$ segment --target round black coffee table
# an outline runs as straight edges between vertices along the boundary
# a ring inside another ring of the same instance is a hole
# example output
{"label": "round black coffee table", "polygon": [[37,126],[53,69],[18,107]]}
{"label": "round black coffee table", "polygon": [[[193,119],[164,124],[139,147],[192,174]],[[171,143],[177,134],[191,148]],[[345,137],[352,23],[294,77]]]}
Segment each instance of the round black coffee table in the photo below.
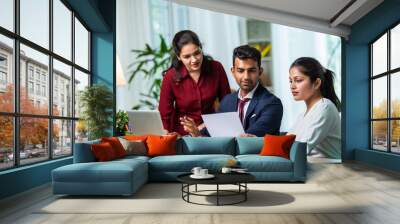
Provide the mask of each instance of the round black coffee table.
{"label": "round black coffee table", "polygon": [[[247,200],[247,193],[249,190],[246,184],[255,180],[255,178],[253,175],[246,173],[231,173],[225,174],[219,173],[213,174],[215,177],[211,179],[194,179],[190,177],[191,173],[186,174],[178,175],[177,180],[182,183],[182,199],[187,202],[190,203],[202,205],[217,205],[217,206],[238,204]],[[190,200],[190,196],[216,197],[216,204],[206,204],[194,202]],[[240,196],[239,200],[229,203],[221,203],[221,197],[231,197],[234,196]],[[196,185],[216,185],[216,190],[198,190]],[[220,189],[220,185],[234,185],[238,186],[237,190],[228,190]],[[194,186],[192,185],[196,186],[194,191],[190,191],[190,186]],[[215,192],[215,194],[205,194],[210,192]]]}

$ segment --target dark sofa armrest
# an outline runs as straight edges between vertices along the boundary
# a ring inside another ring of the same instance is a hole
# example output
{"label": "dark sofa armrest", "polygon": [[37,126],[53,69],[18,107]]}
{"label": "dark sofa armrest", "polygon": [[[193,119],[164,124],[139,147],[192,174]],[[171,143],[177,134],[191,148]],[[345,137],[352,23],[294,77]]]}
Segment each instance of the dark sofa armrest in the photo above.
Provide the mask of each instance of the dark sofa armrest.
{"label": "dark sofa armrest", "polygon": [[96,160],[91,150],[91,145],[100,143],[100,140],[95,140],[93,141],[84,142],[80,143],[76,143],[74,144],[73,163],[78,163],[95,162]]}
{"label": "dark sofa armrest", "polygon": [[307,144],[302,142],[299,142],[295,141],[292,146],[290,152],[290,159],[293,163],[294,169],[293,173],[294,173],[293,177],[295,181],[305,181],[306,179],[307,165],[307,159],[306,152]]}

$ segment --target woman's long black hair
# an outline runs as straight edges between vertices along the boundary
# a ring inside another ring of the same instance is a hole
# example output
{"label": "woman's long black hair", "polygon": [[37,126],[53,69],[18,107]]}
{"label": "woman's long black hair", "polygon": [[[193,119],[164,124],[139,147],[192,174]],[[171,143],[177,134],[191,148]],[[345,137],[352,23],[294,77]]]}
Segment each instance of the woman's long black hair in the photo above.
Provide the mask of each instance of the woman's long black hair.
{"label": "woman's long black hair", "polygon": [[309,57],[302,57],[295,60],[290,67],[290,69],[294,67],[298,68],[300,72],[307,76],[311,78],[311,82],[315,82],[318,77],[321,81],[320,91],[322,96],[332,101],[335,105],[339,112],[341,109],[341,103],[335,92],[333,80],[334,80],[334,73],[330,70],[323,67],[316,59]]}
{"label": "woman's long black hair", "polygon": [[[172,41],[172,47],[173,51],[172,62],[170,67],[168,70],[172,68],[173,69],[175,70],[175,81],[178,82],[182,79],[182,75],[180,72],[181,66],[183,66],[182,62],[178,59],[178,55],[180,55],[181,49],[186,45],[191,43],[198,46],[201,50],[202,49],[202,45],[197,35],[197,34],[190,30],[182,30],[175,34],[175,35]],[[203,54],[203,59],[201,69],[201,71],[205,73],[209,73],[211,69],[211,65],[210,60],[211,62],[212,58]]]}

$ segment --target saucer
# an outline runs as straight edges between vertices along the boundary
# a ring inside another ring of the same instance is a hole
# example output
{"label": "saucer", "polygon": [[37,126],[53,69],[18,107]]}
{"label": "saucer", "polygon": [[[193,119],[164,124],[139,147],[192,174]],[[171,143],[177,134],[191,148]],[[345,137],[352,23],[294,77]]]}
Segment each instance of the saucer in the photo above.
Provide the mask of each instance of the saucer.
{"label": "saucer", "polygon": [[191,176],[190,174],[190,178],[197,179],[210,179],[215,177],[215,176],[211,174],[203,175],[196,175],[192,174]]}

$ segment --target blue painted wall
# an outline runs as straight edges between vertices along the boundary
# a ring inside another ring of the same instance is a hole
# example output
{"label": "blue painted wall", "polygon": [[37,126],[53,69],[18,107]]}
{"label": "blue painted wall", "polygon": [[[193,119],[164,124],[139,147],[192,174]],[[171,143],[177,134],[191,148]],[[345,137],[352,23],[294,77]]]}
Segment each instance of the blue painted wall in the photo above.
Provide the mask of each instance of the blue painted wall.
{"label": "blue painted wall", "polygon": [[[115,81],[114,74],[114,43],[113,45],[114,40],[113,33],[92,33],[92,83],[102,84],[107,86],[113,93],[114,103],[116,99],[115,96],[115,90],[114,85]],[[115,125],[112,125],[108,130],[109,135],[113,135]],[[116,121],[113,117],[109,119],[113,119],[113,123]],[[115,115],[115,105],[113,109]]]}
{"label": "blue painted wall", "polygon": [[112,89],[114,82],[114,62],[113,58],[114,56],[113,37],[113,33],[92,33],[92,72],[93,76],[92,79],[93,83],[99,83],[104,84]]}
{"label": "blue painted wall", "polygon": [[62,166],[72,163],[72,157],[64,158],[64,159],[49,161],[43,163],[22,167],[16,169],[4,171],[0,173],[0,184],[1,188],[0,193],[0,199],[22,192],[38,186],[42,185],[51,181],[51,171],[56,168]]}
{"label": "blue painted wall", "polygon": [[[345,119],[343,145],[344,143],[344,153],[343,158],[349,160],[357,160],[389,169],[397,170],[399,166],[400,161],[398,156],[392,156],[390,160],[386,155],[382,156],[382,153],[369,150],[369,101],[369,44],[371,42],[393,25],[400,21],[400,0],[385,0],[385,1],[361,19],[351,27],[351,34],[348,41],[345,42],[344,62],[345,70],[345,77],[344,87],[345,96],[343,101],[344,105],[343,116]],[[360,152],[358,150],[365,150]]]}
{"label": "blue painted wall", "polygon": [[[112,90],[115,96],[115,67],[114,63],[115,53],[115,26],[116,14],[115,0],[66,0],[79,15],[92,32],[92,36],[91,40],[92,46],[91,57],[92,83],[104,83]],[[62,166],[72,163],[72,157],[26,166],[10,170],[0,172],[0,199],[22,192],[47,183],[51,180],[51,171],[56,168]],[[112,131],[112,126],[109,130]]]}
{"label": "blue painted wall", "polygon": [[[114,106],[113,109],[113,114],[115,114],[116,91],[115,84],[116,77],[115,73],[116,41],[116,2],[113,0],[111,1],[107,0],[99,0],[97,6],[104,18],[105,23],[107,23],[110,30],[107,32],[99,32],[93,31],[91,39],[92,49],[91,51],[92,59],[91,69],[92,73],[92,84],[98,83],[106,85],[113,93]],[[113,124],[108,131],[111,136],[114,132],[115,122],[115,116],[109,119],[113,119]]]}

